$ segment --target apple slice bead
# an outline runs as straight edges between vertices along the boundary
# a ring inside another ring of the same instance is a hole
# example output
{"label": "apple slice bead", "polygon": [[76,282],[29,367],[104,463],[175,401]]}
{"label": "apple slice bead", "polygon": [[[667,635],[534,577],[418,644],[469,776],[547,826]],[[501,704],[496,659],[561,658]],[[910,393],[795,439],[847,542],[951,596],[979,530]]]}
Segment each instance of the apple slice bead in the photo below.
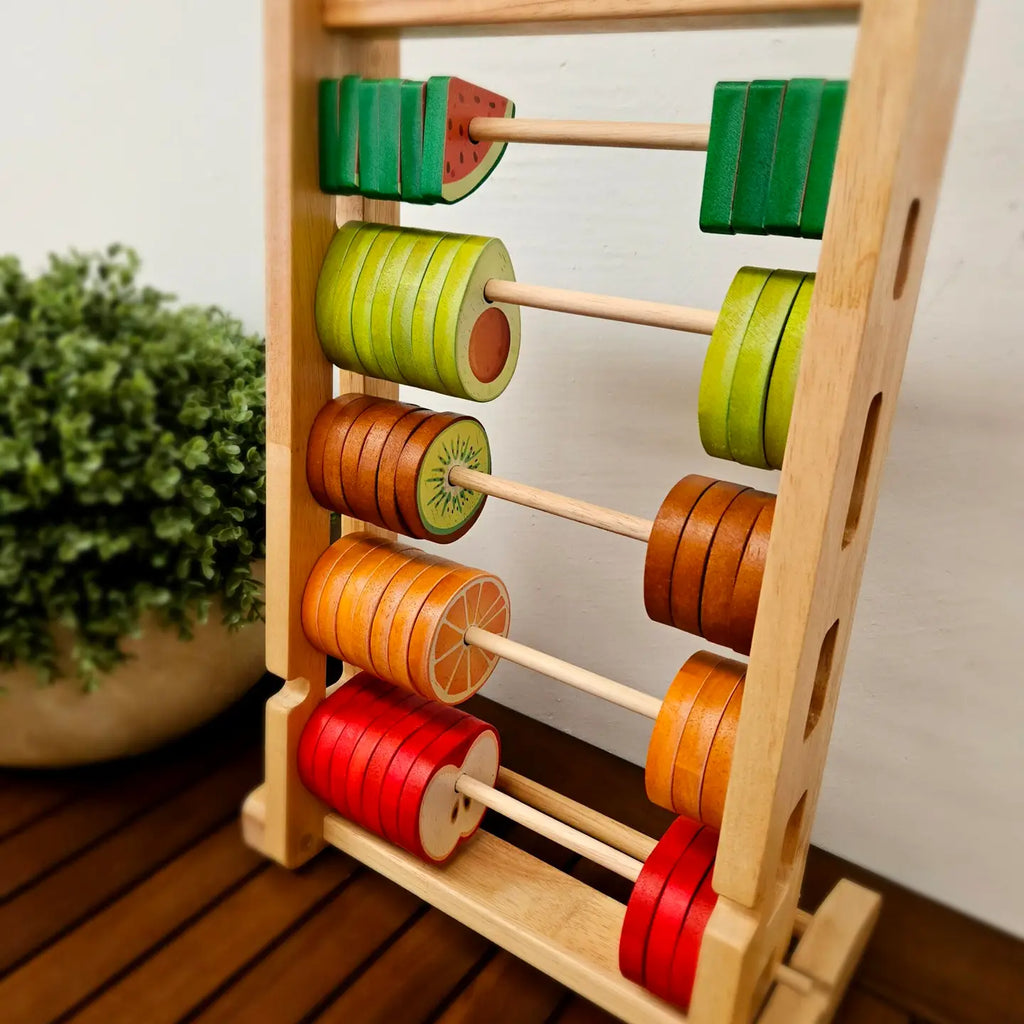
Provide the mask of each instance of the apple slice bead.
{"label": "apple slice bead", "polygon": [[[315,794],[352,821],[394,841],[424,861],[445,862],[478,828],[486,808],[456,792],[457,778],[466,774],[491,786],[496,781],[500,759],[500,740],[494,727],[452,708],[433,710],[429,702],[363,674],[341,688],[338,699],[329,698],[311,718],[299,740],[305,765],[318,761],[319,769],[303,769],[303,781]],[[325,733],[331,738],[329,748],[324,742]],[[372,768],[372,786],[366,786]]]}

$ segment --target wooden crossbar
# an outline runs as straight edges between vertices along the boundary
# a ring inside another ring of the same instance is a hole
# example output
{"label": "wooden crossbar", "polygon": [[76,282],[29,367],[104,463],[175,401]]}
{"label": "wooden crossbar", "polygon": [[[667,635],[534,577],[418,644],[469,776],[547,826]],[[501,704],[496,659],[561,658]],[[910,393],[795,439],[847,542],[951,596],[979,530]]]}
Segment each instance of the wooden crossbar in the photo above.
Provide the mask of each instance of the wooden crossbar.
{"label": "wooden crossbar", "polygon": [[861,6],[860,0],[469,0],[465,3],[454,0],[324,0],[323,20],[326,27],[350,30],[378,30],[408,27],[441,27],[613,21],[663,18],[795,14],[819,14],[823,12],[855,13]]}

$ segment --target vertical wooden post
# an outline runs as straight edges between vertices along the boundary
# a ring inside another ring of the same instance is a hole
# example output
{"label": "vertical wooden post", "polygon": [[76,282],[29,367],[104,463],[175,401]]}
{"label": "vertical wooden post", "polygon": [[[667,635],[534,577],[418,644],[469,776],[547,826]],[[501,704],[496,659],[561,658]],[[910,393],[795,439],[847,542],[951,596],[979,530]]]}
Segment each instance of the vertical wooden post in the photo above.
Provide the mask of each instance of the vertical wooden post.
{"label": "vertical wooden post", "polygon": [[[349,71],[381,77],[398,74],[397,39],[345,39],[324,30],[319,5],[305,0],[265,0],[267,347],[267,539],[267,667],[286,680],[283,689],[267,703],[263,851],[289,867],[303,863],[322,846],[323,807],[302,785],[295,770],[297,739],[314,706],[325,697],[326,658],[309,644],[302,631],[299,616],[303,587],[314,562],[329,544],[329,515],[312,498],[305,481],[305,445],[315,414],[331,398],[333,369],[320,350],[314,320],[314,296],[321,261],[336,225],[336,214],[345,220],[368,216],[397,221],[396,204],[366,203],[357,196],[338,201],[319,190],[317,160],[317,81]],[[342,373],[342,391],[370,390],[362,376]],[[373,381],[374,394],[397,395],[396,385]]]}
{"label": "vertical wooden post", "polygon": [[788,942],[813,822],[848,641],[952,125],[974,7],[974,0],[865,0],[826,228],[752,650],[714,880],[721,898],[705,935],[691,1016],[695,1024],[749,1020],[767,985],[771,964]]}

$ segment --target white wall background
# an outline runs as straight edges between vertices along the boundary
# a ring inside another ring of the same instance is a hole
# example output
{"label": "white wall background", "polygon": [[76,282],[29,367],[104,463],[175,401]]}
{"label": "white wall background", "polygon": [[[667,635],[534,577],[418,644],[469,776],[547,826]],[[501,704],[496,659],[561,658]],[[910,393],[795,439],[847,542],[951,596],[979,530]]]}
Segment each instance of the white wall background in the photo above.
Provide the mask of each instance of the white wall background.
{"label": "white wall background", "polygon": [[[1024,495],[1024,349],[1021,326],[1024,134],[1018,59],[1024,50],[1024,15],[1015,0],[981,0],[965,89],[912,345],[814,838],[818,844],[1024,936],[1024,891],[1018,870],[1024,841],[1024,685],[1021,677]],[[5,97],[0,148],[0,247],[37,267],[48,250],[130,241],[145,255],[147,277],[191,301],[215,302],[262,326],[261,44],[258,6],[246,0],[139,5],[131,0],[37,0],[32,4],[5,3],[0,38],[0,93]],[[406,223],[499,235],[507,242],[521,280],[714,307],[741,262],[811,269],[818,255],[815,242],[702,236],[696,227],[703,164],[700,156],[514,146],[482,192],[454,209],[404,209]],[[671,483],[686,472],[706,472],[774,488],[776,480],[704,457],[697,437],[694,406],[704,343],[689,336],[524,310],[524,343],[518,374],[503,398],[482,410],[500,474],[651,517]],[[456,73],[514,97],[523,116],[706,120],[714,81],[725,78],[843,76],[849,68],[854,32],[836,26],[787,30],[409,41],[403,47],[404,74]],[[641,598],[643,548],[635,543],[492,501],[478,529],[452,549],[457,558],[498,571],[511,588],[516,638],[659,695],[697,642],[645,618]],[[635,717],[506,665],[488,686],[488,694],[641,763],[650,726]]]}

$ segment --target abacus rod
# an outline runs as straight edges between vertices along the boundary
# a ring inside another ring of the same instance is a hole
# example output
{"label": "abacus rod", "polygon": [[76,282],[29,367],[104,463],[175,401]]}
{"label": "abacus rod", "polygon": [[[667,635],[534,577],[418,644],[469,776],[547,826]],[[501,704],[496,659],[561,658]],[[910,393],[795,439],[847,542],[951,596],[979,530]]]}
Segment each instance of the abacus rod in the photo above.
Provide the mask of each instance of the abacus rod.
{"label": "abacus rod", "polygon": [[[634,883],[643,869],[643,860],[635,858],[568,824],[467,774],[462,774],[455,781],[455,791],[490,809]],[[814,985],[812,978],[785,964],[778,964],[774,973],[775,980],[806,995],[813,991]]]}
{"label": "abacus rod", "polygon": [[548,513],[647,543],[654,525],[650,520],[609,509],[523,484],[459,466],[453,466],[448,472],[448,479],[451,484]]}
{"label": "abacus rod", "polygon": [[813,914],[798,908],[795,915],[793,927],[793,934],[798,937],[802,936],[813,921]]}
{"label": "abacus rod", "polygon": [[671,304],[581,292],[492,278],[484,286],[484,295],[488,300],[560,312],[706,335],[712,334],[719,317],[718,311],[692,308]]}
{"label": "abacus rod", "polygon": [[509,639],[474,626],[469,626],[464,635],[465,642],[529,669],[651,719],[657,719],[663,703],[657,698]]}
{"label": "abacus rod", "polygon": [[707,151],[711,127],[707,124],[657,123],[514,118],[478,117],[471,120],[469,127],[470,138],[476,141],[494,141],[601,147],[688,151]]}
{"label": "abacus rod", "polygon": [[486,807],[633,882],[637,879],[643,866],[642,862],[571,826],[466,774],[459,776],[455,784],[456,791],[482,804]]}
{"label": "abacus rod", "polygon": [[503,767],[499,771],[496,788],[510,796],[556,818],[631,857],[644,862],[657,846],[656,840],[589,807],[517,773]]}

